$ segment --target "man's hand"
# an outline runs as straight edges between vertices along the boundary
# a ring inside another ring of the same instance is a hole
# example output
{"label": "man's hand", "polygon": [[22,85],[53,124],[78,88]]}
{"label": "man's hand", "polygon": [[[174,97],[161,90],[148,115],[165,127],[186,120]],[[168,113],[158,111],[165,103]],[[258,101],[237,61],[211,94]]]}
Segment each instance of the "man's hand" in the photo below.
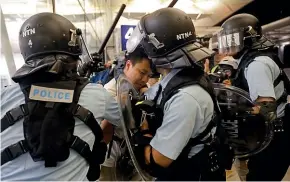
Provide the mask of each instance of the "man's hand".
{"label": "man's hand", "polygon": [[229,79],[227,79],[223,81],[223,84],[230,86],[232,85],[231,82],[231,80]]}
{"label": "man's hand", "polygon": [[145,93],[148,89],[148,87],[144,87],[140,89],[140,93],[141,95]]}
{"label": "man's hand", "polygon": [[260,113],[260,106],[255,106],[251,108],[254,110],[250,112],[252,113],[250,114],[252,114],[256,115]]}
{"label": "man's hand", "polygon": [[106,144],[107,144],[112,140],[114,132],[113,127],[113,125],[106,120],[103,120],[101,123],[101,127],[103,131],[103,133],[104,139],[103,139]]}
{"label": "man's hand", "polygon": [[204,63],[204,71],[205,73],[209,73],[210,72],[209,59],[206,59]]}
{"label": "man's hand", "polygon": [[[140,128],[142,131],[147,130],[149,130],[149,126],[147,121],[146,118],[145,118],[142,123],[142,124]],[[144,136],[150,137],[154,137],[150,134],[145,134]]]}
{"label": "man's hand", "polygon": [[[264,101],[268,102],[272,102],[276,100],[275,99],[271,97],[261,97],[259,96],[256,100],[255,102],[266,102]],[[257,105],[254,107],[253,106],[253,111],[250,113],[255,114],[259,114],[260,112],[260,110],[261,106]]]}

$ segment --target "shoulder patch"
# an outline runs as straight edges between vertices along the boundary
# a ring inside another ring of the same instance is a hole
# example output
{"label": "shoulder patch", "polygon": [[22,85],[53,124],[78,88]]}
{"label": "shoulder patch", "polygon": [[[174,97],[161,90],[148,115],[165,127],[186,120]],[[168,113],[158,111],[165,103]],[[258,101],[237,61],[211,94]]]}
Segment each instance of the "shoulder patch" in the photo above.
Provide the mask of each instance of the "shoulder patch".
{"label": "shoulder patch", "polygon": [[59,89],[53,88],[43,87],[32,85],[30,91],[29,98],[32,100],[44,101],[51,102],[70,103],[72,103],[74,94],[74,90],[63,89]]}

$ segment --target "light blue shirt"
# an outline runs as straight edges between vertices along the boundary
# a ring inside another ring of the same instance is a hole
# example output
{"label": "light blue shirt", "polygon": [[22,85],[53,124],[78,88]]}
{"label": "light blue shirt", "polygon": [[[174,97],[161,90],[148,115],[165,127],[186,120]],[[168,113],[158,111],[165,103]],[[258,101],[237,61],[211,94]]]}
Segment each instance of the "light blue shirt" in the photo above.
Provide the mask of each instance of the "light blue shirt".
{"label": "light blue shirt", "polygon": [[[245,68],[244,74],[248,84],[249,88],[249,93],[252,100],[253,101],[255,101],[259,96],[262,97],[271,97],[277,100],[281,97],[284,91],[284,84],[285,83],[281,82],[275,87],[275,89],[273,84],[275,79],[278,78],[279,74],[280,74],[280,70],[278,66],[270,57],[266,56],[260,56],[256,57],[254,62],[250,63],[246,69]],[[287,103],[283,103],[279,105],[277,109],[277,113],[278,117],[282,117],[284,114],[284,108],[286,104]]]}
{"label": "light blue shirt", "polygon": [[[28,152],[11,161],[1,166],[1,180],[13,181],[18,180],[22,181],[26,180],[31,181],[87,181],[86,176],[89,166],[85,159],[78,154],[78,153],[71,149],[69,158],[66,161],[58,163],[57,167],[44,168],[44,161],[34,162]],[[101,85],[95,84],[88,84],[83,90],[80,97],[79,104],[88,109],[93,113],[97,121],[99,122],[105,119],[118,126],[120,117],[117,102]],[[2,90],[1,95],[1,119],[5,114],[6,112],[24,103],[24,96],[17,83]],[[1,133],[1,150],[19,141],[24,139],[23,132],[23,119],[22,119]],[[75,124],[74,134],[89,144],[91,149],[95,138],[92,132],[83,122],[76,118],[75,119],[76,123]]]}
{"label": "light blue shirt", "polygon": [[[191,85],[180,89],[180,91],[169,99],[165,104],[164,109],[164,115],[162,125],[158,129],[150,144],[151,146],[165,156],[175,161],[187,144],[190,138],[194,138],[204,130],[211,120],[213,115],[214,109],[213,101],[208,93],[202,88],[198,85]],[[181,69],[173,69],[170,73],[161,80],[159,84],[150,88],[146,94],[148,99],[153,99],[160,84],[161,84],[163,90],[164,89],[172,77],[176,75]],[[188,157],[191,157],[203,149],[204,145],[197,145],[191,149]],[[162,94],[161,93],[158,99],[159,104],[161,100]]]}

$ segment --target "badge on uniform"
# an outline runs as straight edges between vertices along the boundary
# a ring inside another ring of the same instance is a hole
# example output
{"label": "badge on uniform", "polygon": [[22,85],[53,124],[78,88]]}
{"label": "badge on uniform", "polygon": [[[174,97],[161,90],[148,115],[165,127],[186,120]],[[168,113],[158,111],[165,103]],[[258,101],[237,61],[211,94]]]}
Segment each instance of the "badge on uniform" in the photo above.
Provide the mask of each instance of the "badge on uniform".
{"label": "badge on uniform", "polygon": [[38,84],[33,84],[31,87],[29,95],[29,98],[32,100],[44,101],[49,102],[70,103],[72,103],[73,99],[74,93],[75,84],[73,83],[69,84],[65,83],[65,84],[58,82],[60,83],[55,83],[52,85],[48,84],[50,83]]}

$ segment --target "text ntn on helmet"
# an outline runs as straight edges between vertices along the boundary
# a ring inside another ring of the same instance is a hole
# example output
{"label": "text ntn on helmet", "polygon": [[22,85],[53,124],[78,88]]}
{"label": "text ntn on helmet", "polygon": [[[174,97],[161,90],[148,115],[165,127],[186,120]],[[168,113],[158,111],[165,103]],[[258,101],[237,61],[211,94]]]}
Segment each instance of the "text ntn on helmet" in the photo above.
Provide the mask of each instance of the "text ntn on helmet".
{"label": "text ntn on helmet", "polygon": [[25,61],[26,61],[34,57],[51,53],[57,53],[68,54],[73,56],[77,56],[82,54],[82,42],[79,35],[81,34],[80,30],[75,27],[69,20],[62,16],[57,14],[47,12],[43,13],[36,14],[32,16],[25,21],[21,27],[19,34],[19,44],[21,52]]}
{"label": "text ntn on helmet", "polygon": [[129,54],[133,52],[137,47],[142,47],[145,51],[149,58],[153,58],[162,57],[174,51],[183,46],[195,41],[196,37],[195,28],[191,18],[184,12],[178,9],[174,8],[162,8],[150,14],[143,16],[140,21],[137,25],[126,44],[127,53]]}

